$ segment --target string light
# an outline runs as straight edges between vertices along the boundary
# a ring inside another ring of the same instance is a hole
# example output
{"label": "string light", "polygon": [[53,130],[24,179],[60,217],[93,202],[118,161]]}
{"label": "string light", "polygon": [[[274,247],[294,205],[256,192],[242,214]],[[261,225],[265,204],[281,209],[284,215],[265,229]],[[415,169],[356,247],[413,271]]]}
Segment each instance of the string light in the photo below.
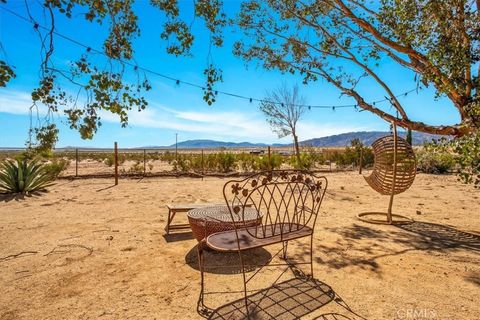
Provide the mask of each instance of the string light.
{"label": "string light", "polygon": [[[119,58],[112,58],[123,64],[132,67],[136,71],[141,70],[147,73],[161,77],[168,80],[174,81],[178,85],[183,84],[200,89],[205,90],[205,87],[194,83],[174,78],[142,66],[137,65]],[[94,52],[109,58],[104,52],[86,45],[79,41],[55,31],[53,33],[59,37],[72,43],[85,48],[87,52]],[[332,105],[299,105],[294,106],[307,107],[309,111],[313,108],[324,109],[332,109],[333,112],[338,108],[354,108],[358,111],[358,104]],[[215,95],[219,95],[219,94],[236,98],[247,100],[251,103],[256,102],[267,102],[277,104],[275,102],[249,97],[234,93],[218,90],[214,90]],[[0,7],[3,10],[29,23],[32,23],[35,29],[41,28],[50,32],[50,28],[47,28],[13,11],[4,7]],[[387,96],[385,99],[373,101],[371,103],[374,107],[377,104],[387,101],[391,101]],[[418,88],[413,89],[395,96],[395,98],[405,96],[414,91],[418,90]],[[285,104],[279,103],[283,106]]]}

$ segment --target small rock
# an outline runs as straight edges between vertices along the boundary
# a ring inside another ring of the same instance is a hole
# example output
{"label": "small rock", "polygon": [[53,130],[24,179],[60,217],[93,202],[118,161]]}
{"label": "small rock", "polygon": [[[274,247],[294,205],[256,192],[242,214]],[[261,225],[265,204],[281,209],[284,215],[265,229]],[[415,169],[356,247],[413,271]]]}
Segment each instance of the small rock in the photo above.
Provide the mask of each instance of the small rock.
{"label": "small rock", "polygon": [[416,213],[417,215],[421,215],[422,213],[420,210],[416,210]]}
{"label": "small rock", "polygon": [[105,239],[109,241],[113,240],[113,236],[109,236]]}

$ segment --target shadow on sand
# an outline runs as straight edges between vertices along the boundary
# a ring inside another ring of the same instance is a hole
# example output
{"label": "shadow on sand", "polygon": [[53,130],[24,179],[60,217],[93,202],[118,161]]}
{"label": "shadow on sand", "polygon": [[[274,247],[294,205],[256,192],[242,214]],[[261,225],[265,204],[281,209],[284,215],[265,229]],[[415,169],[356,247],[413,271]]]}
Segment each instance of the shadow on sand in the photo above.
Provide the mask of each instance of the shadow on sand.
{"label": "shadow on sand", "polygon": [[433,250],[458,249],[461,249],[480,252],[480,235],[459,230],[453,227],[433,223],[423,222],[416,222],[406,225],[402,225],[396,226],[399,228],[421,236],[421,240],[429,240],[430,245],[426,248]]}
{"label": "shadow on sand", "polygon": [[163,235],[167,243],[181,241],[194,239],[193,235],[191,231],[187,232],[181,232],[166,234]]}
{"label": "shadow on sand", "polygon": [[[353,312],[347,305],[334,291],[330,286],[318,280],[299,277],[293,278],[273,285],[248,296],[249,308],[249,313],[247,317],[244,299],[240,299],[224,305],[206,314],[201,314],[204,318],[213,319],[283,319],[288,320],[299,319],[316,311],[317,315],[315,319],[324,320],[336,319],[341,320],[349,320],[366,319]],[[332,312],[331,308],[327,312],[319,314],[321,312],[321,308],[330,304],[334,304],[342,310],[339,312]]]}
{"label": "shadow on sand", "polygon": [[0,193],[0,202],[20,201],[24,200],[28,198],[37,197],[39,197],[49,192],[46,190],[40,190],[42,191],[38,191],[27,193],[29,194],[16,193],[12,194],[8,193]]}
{"label": "shadow on sand", "polygon": [[[315,250],[320,253],[315,261],[336,269],[354,266],[376,272],[380,272],[380,265],[378,260],[383,257],[400,255],[412,251],[438,252],[442,253],[453,252],[468,252],[476,254],[480,253],[480,235],[460,230],[450,226],[426,222],[417,221],[410,224],[392,226],[380,228],[374,225],[360,224],[344,227],[325,228],[326,230],[339,236],[333,244],[325,244],[321,243],[315,246]],[[399,250],[398,245],[402,246]]]}
{"label": "shadow on sand", "polygon": [[[206,249],[204,253],[205,260],[204,265],[204,272],[215,274],[238,274],[242,273],[240,259],[237,252],[227,253],[218,252]],[[251,272],[258,268],[259,265],[264,266],[272,257],[270,252],[263,248],[257,248],[242,252],[242,256],[246,267],[246,272]],[[194,269],[199,271],[197,251],[197,244],[189,251],[185,257],[185,260],[188,265]]]}

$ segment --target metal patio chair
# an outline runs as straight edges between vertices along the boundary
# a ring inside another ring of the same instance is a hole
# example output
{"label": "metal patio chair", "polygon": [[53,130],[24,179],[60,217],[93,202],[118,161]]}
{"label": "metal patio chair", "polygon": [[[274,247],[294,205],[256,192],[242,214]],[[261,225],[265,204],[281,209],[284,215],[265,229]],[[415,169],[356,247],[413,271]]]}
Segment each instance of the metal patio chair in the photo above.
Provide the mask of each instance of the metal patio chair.
{"label": "metal patio chair", "polygon": [[[286,263],[274,264],[289,266],[303,264],[310,264],[310,275],[306,276],[313,279],[313,256],[312,249],[315,224],[327,185],[327,179],[309,172],[294,170],[284,170],[282,171],[271,171],[258,173],[244,179],[229,181],[224,186],[223,193],[233,221],[241,221],[235,223],[233,230],[217,232],[208,236],[199,243],[198,248],[199,267],[201,272],[201,290],[199,302],[203,304],[204,284],[204,249],[208,248],[218,252],[238,252],[243,276],[243,286],[245,306],[248,315],[248,307],[247,284],[257,274],[259,270],[247,278],[246,271],[252,269],[245,265],[242,255],[246,250],[282,243],[282,248],[269,260],[267,264],[271,262],[274,257],[280,254]],[[308,262],[293,261],[287,260],[287,247],[290,240],[310,237],[310,258]],[[252,208],[256,211],[259,222],[254,226],[241,223],[248,206],[250,217]]]}

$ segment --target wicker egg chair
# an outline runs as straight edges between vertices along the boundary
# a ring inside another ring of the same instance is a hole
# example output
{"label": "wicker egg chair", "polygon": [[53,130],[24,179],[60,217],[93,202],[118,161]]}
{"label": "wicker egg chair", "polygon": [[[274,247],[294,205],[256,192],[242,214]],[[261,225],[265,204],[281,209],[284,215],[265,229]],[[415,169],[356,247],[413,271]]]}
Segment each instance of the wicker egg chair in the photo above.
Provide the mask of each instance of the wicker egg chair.
{"label": "wicker egg chair", "polygon": [[390,195],[390,200],[387,212],[365,212],[358,215],[359,219],[366,222],[380,224],[401,224],[414,222],[411,218],[392,213],[392,208],[394,195],[404,192],[411,186],[415,178],[416,172],[416,160],[414,152],[411,146],[405,139],[398,137],[395,123],[392,123],[393,127],[393,134],[377,139],[372,145],[374,156],[374,165],[372,173],[364,178],[371,187],[382,195]]}

